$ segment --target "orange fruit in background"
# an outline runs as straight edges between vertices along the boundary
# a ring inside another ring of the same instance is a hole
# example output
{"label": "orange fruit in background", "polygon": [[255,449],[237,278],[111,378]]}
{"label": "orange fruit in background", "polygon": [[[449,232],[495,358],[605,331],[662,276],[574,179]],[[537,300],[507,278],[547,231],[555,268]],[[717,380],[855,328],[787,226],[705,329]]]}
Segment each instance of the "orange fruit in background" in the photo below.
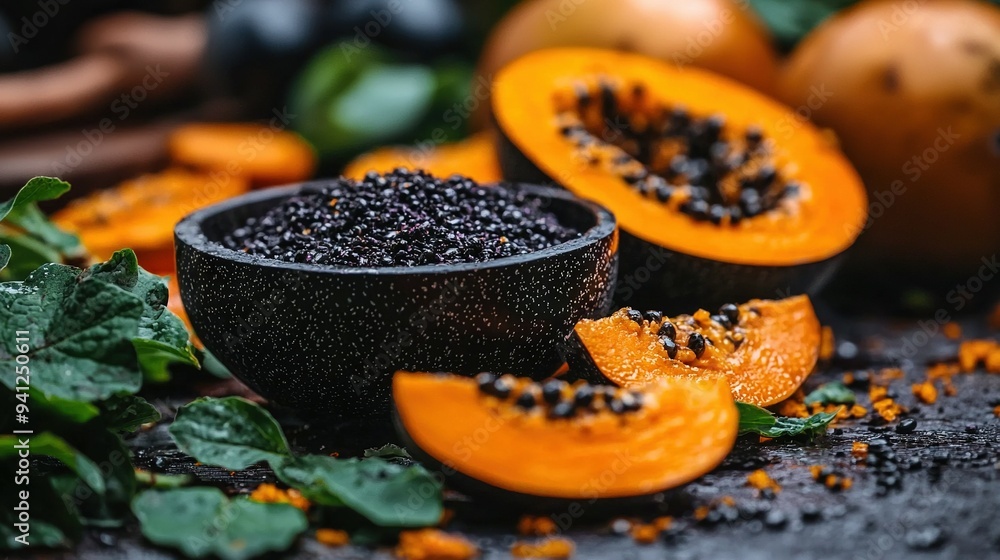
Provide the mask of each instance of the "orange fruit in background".
{"label": "orange fruit in background", "polygon": [[[707,69],[734,79],[766,93],[772,92],[777,72],[778,60],[769,33],[746,0],[590,0],[569,2],[565,0],[526,0],[514,7],[494,29],[486,43],[477,66],[477,81],[484,78],[490,82],[504,65],[529,52],[551,47],[593,47],[623,50],[659,59],[682,68],[690,66]],[[485,125],[489,102],[484,99],[477,120],[479,125]]]}
{"label": "orange fruit in background", "polygon": [[249,188],[245,179],[239,176],[212,176],[177,168],[169,168],[163,172],[145,175],[124,182],[113,188],[95,192],[83,198],[75,200],[51,217],[56,225],[79,236],[83,245],[99,260],[107,260],[115,251],[125,248],[134,249],[141,267],[155,274],[170,275],[174,272],[173,230],[177,222],[192,211],[246,192]]}
{"label": "orange fruit in background", "polygon": [[793,52],[779,79],[779,98],[798,110],[799,115],[834,130],[846,155],[857,168],[869,192],[870,220],[857,245],[857,267],[863,275],[872,267],[910,277],[961,279],[973,273],[1000,249],[1000,71],[1000,8],[984,2],[958,0],[947,2],[864,2],[831,18],[811,33]]}
{"label": "orange fruit in background", "polygon": [[244,176],[255,188],[299,182],[312,177],[317,165],[316,155],[312,147],[298,135],[283,129],[284,123],[275,115],[271,126],[248,123],[194,123],[181,126],[170,135],[168,141],[170,157],[177,164],[203,170],[211,175]]}

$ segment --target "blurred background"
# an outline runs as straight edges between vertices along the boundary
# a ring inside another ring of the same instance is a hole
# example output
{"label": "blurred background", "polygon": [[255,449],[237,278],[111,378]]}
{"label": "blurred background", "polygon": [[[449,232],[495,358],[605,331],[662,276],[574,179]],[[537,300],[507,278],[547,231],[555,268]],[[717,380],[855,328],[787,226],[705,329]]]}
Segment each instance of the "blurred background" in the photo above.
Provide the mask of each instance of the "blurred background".
{"label": "blurred background", "polygon": [[[991,267],[1000,248],[1000,7],[990,1],[706,0],[214,0],[4,0],[0,8],[0,191],[8,198],[33,175],[55,175],[74,184],[70,195],[46,207],[59,225],[76,233],[94,257],[105,258],[121,245],[133,246],[145,268],[164,275],[173,272],[172,227],[188,211],[245,191],[309,178],[400,166],[425,167],[436,173],[462,172],[484,182],[500,179],[490,136],[490,79],[504,64],[525,53],[549,46],[596,46],[637,52],[683,66],[701,67],[742,82],[791,106],[797,117],[827,128],[862,176],[869,191],[871,222],[839,284],[888,294],[893,303],[918,309],[930,308],[956,284]],[[39,262],[61,257],[39,254]]]}

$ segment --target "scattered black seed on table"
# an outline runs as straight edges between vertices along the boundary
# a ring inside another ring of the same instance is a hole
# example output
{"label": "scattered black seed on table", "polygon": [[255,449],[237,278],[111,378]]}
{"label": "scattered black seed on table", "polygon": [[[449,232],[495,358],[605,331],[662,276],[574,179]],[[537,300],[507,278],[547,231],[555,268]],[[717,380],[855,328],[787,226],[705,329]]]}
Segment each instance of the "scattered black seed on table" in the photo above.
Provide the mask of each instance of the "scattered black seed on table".
{"label": "scattered black seed on table", "polygon": [[895,431],[901,434],[907,434],[911,433],[915,431],[917,426],[917,421],[912,418],[905,418],[896,426]]}
{"label": "scattered black seed on table", "polygon": [[423,172],[398,169],[384,175],[370,173],[358,182],[342,178],[303,187],[301,191],[259,217],[252,217],[222,240],[226,247],[253,255],[290,262],[365,267],[410,266],[478,262],[533,252],[579,237],[580,232],[560,224],[556,217],[543,209],[541,201],[523,193],[501,188],[479,186],[470,179],[458,176],[440,180]]}

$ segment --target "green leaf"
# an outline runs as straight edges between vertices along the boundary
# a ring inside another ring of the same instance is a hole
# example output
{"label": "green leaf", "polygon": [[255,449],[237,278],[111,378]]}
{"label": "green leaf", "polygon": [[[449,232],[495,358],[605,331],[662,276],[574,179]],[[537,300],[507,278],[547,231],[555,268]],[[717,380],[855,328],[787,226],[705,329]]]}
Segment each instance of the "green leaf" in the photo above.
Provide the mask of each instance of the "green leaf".
{"label": "green leaf", "polygon": [[143,398],[133,395],[113,397],[101,403],[102,415],[102,420],[109,430],[119,433],[126,433],[134,431],[144,424],[160,420],[160,414],[154,407]]}
{"label": "green leaf", "polygon": [[29,398],[32,405],[33,419],[37,413],[79,424],[88,422],[100,414],[100,409],[93,403],[70,400],[43,393],[32,387],[29,391]]}
{"label": "green leaf", "polygon": [[9,214],[18,212],[28,205],[36,202],[55,199],[62,195],[70,189],[70,185],[64,181],[56,178],[39,176],[31,179],[12,199],[0,204],[0,220],[7,218]]}
{"label": "green leaf", "polygon": [[221,361],[206,349],[196,349],[195,353],[201,365],[203,371],[219,379],[227,379],[232,377],[231,373]]}
{"label": "green leaf", "polygon": [[408,451],[404,448],[394,444],[386,444],[381,447],[366,449],[363,455],[366,458],[378,457],[381,458],[401,458],[412,459],[412,457]]}
{"label": "green leaf", "polygon": [[359,459],[339,459],[326,456],[312,455],[287,459],[271,465],[279,479],[300,491],[305,497],[318,504],[329,506],[344,506],[366,518],[376,525],[386,527],[419,527],[433,525],[438,522],[442,513],[441,487],[438,481],[421,465],[403,466],[379,458]]}
{"label": "green leaf", "polygon": [[[82,524],[78,514],[69,502],[63,498],[66,494],[60,490],[68,478],[76,479],[73,475],[36,477],[31,478],[28,506],[31,515],[28,542],[29,548],[45,548],[68,547],[81,536]],[[21,550],[25,548],[24,542],[15,540],[22,533],[15,528],[17,512],[13,508],[21,505],[21,497],[18,492],[29,488],[15,484],[2,484],[0,488],[0,503],[5,504],[0,510],[0,549],[13,550]],[[0,472],[11,473],[17,470],[15,461],[0,459]]]}
{"label": "green leaf", "polygon": [[118,435],[104,428],[101,421],[98,419],[79,428],[74,434],[66,436],[80,451],[100,465],[106,490],[103,494],[88,492],[78,487],[68,487],[62,490],[62,495],[75,497],[76,506],[85,525],[96,527],[120,527],[128,517],[129,505],[136,492],[136,480],[129,450]]}
{"label": "green leaf", "polygon": [[853,404],[857,401],[854,392],[839,381],[833,381],[821,385],[804,398],[805,405],[811,405],[816,403],[823,404]]}
{"label": "green leaf", "polygon": [[830,422],[836,417],[836,413],[818,413],[806,418],[777,417],[765,409],[751,404],[737,401],[736,404],[740,415],[739,428],[739,435],[753,433],[772,438],[804,436],[811,439],[825,433]]}
{"label": "green leaf", "polygon": [[179,409],[169,432],[180,449],[202,463],[232,470],[241,470],[260,461],[275,463],[291,454],[288,444],[279,425],[265,409],[247,400],[237,397],[198,399]]}
{"label": "green leaf", "polygon": [[146,378],[152,381],[164,381],[170,378],[168,368],[170,364],[177,363],[199,367],[189,335],[184,323],[166,307],[169,296],[166,279],[149,273],[139,266],[134,253],[130,250],[122,250],[115,253],[107,262],[94,265],[83,274],[87,277],[110,283],[140,298],[144,304],[139,324],[138,334],[132,341],[141,367]]}
{"label": "green leaf", "polygon": [[[105,399],[115,394],[137,392],[142,380],[131,341],[138,329],[145,304],[139,298],[113,285],[88,278],[77,268],[58,264],[47,264],[33,272],[22,282],[7,282],[0,284],[0,327],[4,332],[27,331],[32,387],[46,395],[73,401],[93,402]],[[9,336],[0,340],[0,367],[14,372],[18,352],[15,337]],[[15,376],[0,376],[7,387],[13,389]]]}
{"label": "green leaf", "polygon": [[9,262],[11,254],[11,249],[7,244],[2,244],[0,247],[0,269],[5,268]]}
{"label": "green leaf", "polygon": [[790,48],[822,21],[842,9],[857,2],[859,0],[799,0],[795,2],[789,2],[785,0],[750,0],[750,4],[767,24],[779,45],[786,48]]}
{"label": "green leaf", "polygon": [[217,488],[196,487],[167,490],[148,490],[140,494],[132,503],[132,509],[140,522],[143,535],[153,543],[178,549],[186,556],[198,558],[213,555],[226,560],[242,560],[271,552],[287,550],[307,527],[307,520],[303,512],[288,504],[270,504],[253,502],[245,498],[230,500]]}
{"label": "green leaf", "polygon": [[0,436],[0,458],[17,456],[22,449],[18,447],[21,440],[27,440],[27,449],[32,457],[48,457],[58,460],[69,468],[85,483],[94,491],[100,493],[105,492],[105,486],[100,467],[90,459],[63,439],[50,432],[44,432],[39,434],[30,436]]}

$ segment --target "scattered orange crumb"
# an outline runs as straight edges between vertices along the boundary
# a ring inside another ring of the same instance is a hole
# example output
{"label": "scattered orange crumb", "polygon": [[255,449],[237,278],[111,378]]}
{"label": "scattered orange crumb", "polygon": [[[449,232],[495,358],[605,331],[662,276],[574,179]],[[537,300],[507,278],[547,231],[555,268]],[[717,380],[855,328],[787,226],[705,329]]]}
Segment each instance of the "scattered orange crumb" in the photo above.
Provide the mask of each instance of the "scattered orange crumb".
{"label": "scattered orange crumb", "polygon": [[528,515],[524,515],[519,520],[517,529],[519,534],[531,536],[546,536],[551,535],[557,532],[557,527],[554,521],[550,517],[542,516],[537,517]]}
{"label": "scattered orange crumb", "polygon": [[830,326],[823,326],[821,332],[821,340],[819,358],[822,360],[829,360],[834,354],[836,345],[834,332]]}
{"label": "scattered orange crumb", "polygon": [[842,376],[842,381],[844,385],[850,386],[855,383],[855,374],[852,372],[845,372]]}
{"label": "scattered orange crumb", "polygon": [[850,415],[855,418],[862,418],[866,416],[868,412],[866,408],[857,404],[853,404],[850,409]]}
{"label": "scattered orange crumb", "polygon": [[633,539],[640,544],[651,544],[655,542],[662,531],[652,524],[633,524],[630,532]]}
{"label": "scattered orange crumb", "polygon": [[780,416],[791,417],[804,418],[809,416],[809,411],[803,402],[790,399],[788,399],[779,403],[777,411]]}
{"label": "scattered orange crumb", "polygon": [[758,441],[761,444],[769,442],[774,438],[772,438],[764,436],[759,436]]}
{"label": "scattered orange crumb", "polygon": [[848,477],[830,472],[825,465],[813,465],[809,467],[813,479],[822,484],[827,488],[831,490],[847,490],[853,486],[853,481]]}
{"label": "scattered orange crumb", "polygon": [[880,385],[872,385],[869,389],[869,395],[874,411],[885,420],[888,422],[894,421],[905,409],[888,396],[888,388]]}
{"label": "scattered orange crumb", "polygon": [[396,556],[408,560],[467,560],[474,557],[479,553],[477,547],[463,537],[447,533],[438,529],[427,528],[415,530],[402,531],[399,536],[399,543],[395,550]]}
{"label": "scattered orange crumb", "polygon": [[865,459],[868,454],[868,444],[863,442],[855,441],[852,444],[852,456],[859,459]]}
{"label": "scattered orange crumb", "polygon": [[316,529],[315,537],[318,542],[329,547],[336,547],[343,546],[349,543],[350,539],[347,531],[325,528]]}
{"label": "scattered orange crumb", "polygon": [[704,520],[707,516],[711,509],[708,505],[702,505],[697,507],[694,511],[693,516],[695,520],[700,521]]}
{"label": "scattered orange crumb", "polygon": [[994,407],[993,411],[994,415],[1000,418],[1000,405],[998,405]]}
{"label": "scattered orange crumb", "polygon": [[962,342],[958,351],[959,365],[963,372],[969,372],[975,370],[980,363],[984,364],[988,372],[995,373],[1000,373],[1000,342],[986,339],[979,339],[977,340],[967,340]]}
{"label": "scattered orange crumb", "polygon": [[775,494],[781,491],[780,485],[773,480],[762,468],[754,471],[747,476],[747,484],[754,488],[762,491],[766,489],[771,489]]}
{"label": "scattered orange crumb", "polygon": [[942,330],[943,334],[949,339],[956,340],[960,338],[962,334],[961,326],[957,323],[953,322],[949,322],[944,324]]}
{"label": "scattered orange crumb", "polygon": [[902,369],[898,368],[882,368],[878,373],[878,378],[883,382],[894,380],[902,379],[905,377],[905,373]]}
{"label": "scattered orange crumb", "polygon": [[670,528],[673,522],[673,518],[669,516],[662,516],[654,519],[653,524],[660,531],[664,531]]}
{"label": "scattered orange crumb", "polygon": [[736,503],[735,499],[731,496],[726,495],[720,498],[719,501],[720,504],[730,507],[735,507]]}
{"label": "scattered orange crumb", "polygon": [[515,542],[511,548],[511,552],[512,556],[520,558],[535,558],[564,559],[572,556],[575,548],[571,540],[561,537],[552,537],[534,543],[521,541]]}
{"label": "scattered orange crumb", "polygon": [[912,392],[915,397],[925,404],[934,404],[937,399],[937,390],[932,381],[927,381],[914,384],[911,387]]}
{"label": "scattered orange crumb", "polygon": [[303,511],[309,511],[311,504],[300,492],[294,489],[282,489],[273,484],[268,483],[264,483],[260,485],[250,494],[249,499],[257,502],[266,503],[285,503],[290,504]]}

